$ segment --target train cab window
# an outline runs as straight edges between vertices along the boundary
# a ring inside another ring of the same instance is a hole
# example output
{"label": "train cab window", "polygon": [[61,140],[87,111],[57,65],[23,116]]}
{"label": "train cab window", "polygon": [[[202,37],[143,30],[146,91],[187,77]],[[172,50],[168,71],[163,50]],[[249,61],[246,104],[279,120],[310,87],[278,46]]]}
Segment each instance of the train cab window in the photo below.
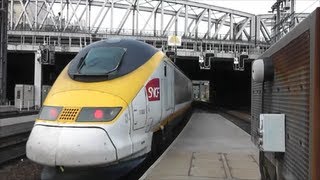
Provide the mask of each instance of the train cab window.
{"label": "train cab window", "polygon": [[126,51],[126,49],[125,48],[115,47],[98,47],[90,49],[90,50],[80,61],[78,65],[78,72],[79,74],[92,75],[105,75],[114,71],[118,68],[121,62],[122,58]]}
{"label": "train cab window", "polygon": [[127,39],[117,40],[108,39],[96,42],[89,45],[80,51],[73,59],[70,63],[68,67],[68,74],[70,78],[76,81],[85,82],[96,82],[105,81],[120,77],[125,75],[137,69],[151,59],[152,56],[159,51],[159,50],[145,43],[139,41]]}

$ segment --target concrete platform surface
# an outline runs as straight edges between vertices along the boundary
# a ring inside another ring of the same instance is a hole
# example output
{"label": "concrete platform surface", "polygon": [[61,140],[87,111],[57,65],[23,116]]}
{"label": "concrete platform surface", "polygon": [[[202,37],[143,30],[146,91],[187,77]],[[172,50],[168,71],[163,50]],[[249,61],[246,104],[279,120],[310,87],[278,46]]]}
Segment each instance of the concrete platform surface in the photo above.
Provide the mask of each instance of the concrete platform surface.
{"label": "concrete platform surface", "polygon": [[253,144],[250,139],[250,135],[245,132],[229,121],[218,114],[195,112],[182,132],[165,152],[146,172],[140,179],[153,180],[203,180],[238,179],[255,180],[260,179],[260,176],[258,162],[258,150]]}
{"label": "concrete platform surface", "polygon": [[26,116],[22,116],[7,118],[0,119],[0,127],[3,126],[7,126],[17,124],[28,122],[34,122],[35,120],[38,116],[39,115],[28,115]]}
{"label": "concrete platform surface", "polygon": [[0,119],[0,138],[22,133],[30,132],[34,124],[35,120],[38,115],[30,115],[26,116],[23,116],[7,118]]}

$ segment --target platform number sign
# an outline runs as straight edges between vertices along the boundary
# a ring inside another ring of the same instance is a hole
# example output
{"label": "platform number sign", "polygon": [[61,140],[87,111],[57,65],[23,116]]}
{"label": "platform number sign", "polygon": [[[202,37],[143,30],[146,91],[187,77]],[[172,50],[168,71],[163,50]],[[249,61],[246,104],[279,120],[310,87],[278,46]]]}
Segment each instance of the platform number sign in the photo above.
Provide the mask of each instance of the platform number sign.
{"label": "platform number sign", "polygon": [[160,82],[159,78],[155,78],[151,80],[146,84],[146,88],[148,99],[148,101],[156,101],[160,100]]}

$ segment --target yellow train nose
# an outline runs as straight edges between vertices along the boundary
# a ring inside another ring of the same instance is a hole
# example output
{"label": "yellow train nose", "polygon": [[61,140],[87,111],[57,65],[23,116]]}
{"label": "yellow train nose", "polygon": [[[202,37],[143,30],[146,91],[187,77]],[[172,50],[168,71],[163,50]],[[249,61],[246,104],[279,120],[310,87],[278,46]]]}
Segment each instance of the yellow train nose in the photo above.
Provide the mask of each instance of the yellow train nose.
{"label": "yellow train nose", "polygon": [[71,91],[66,91],[53,94],[48,97],[47,98],[42,109],[40,113],[39,120],[53,121],[61,123],[88,122],[109,122],[115,119],[127,107],[127,103],[119,97],[108,93],[98,91],[84,90],[73,90]]}
{"label": "yellow train nose", "polygon": [[125,107],[127,103],[128,102],[123,101],[121,97],[104,92],[91,90],[68,90],[70,91],[65,91],[59,92],[52,94],[45,99],[44,105],[54,106],[73,107],[104,107],[107,105],[111,107]]}

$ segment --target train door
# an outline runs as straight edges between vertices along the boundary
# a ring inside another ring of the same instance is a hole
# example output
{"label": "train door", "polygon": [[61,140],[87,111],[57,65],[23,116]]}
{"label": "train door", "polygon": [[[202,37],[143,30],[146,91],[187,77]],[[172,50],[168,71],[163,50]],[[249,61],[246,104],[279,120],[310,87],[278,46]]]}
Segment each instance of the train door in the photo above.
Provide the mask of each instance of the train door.
{"label": "train door", "polygon": [[174,109],[173,87],[174,73],[174,68],[166,62],[164,62],[163,71],[164,76],[163,77],[162,86],[163,88],[161,89],[163,93],[162,94],[163,98],[162,105],[162,119],[166,118],[167,117],[173,113]]}
{"label": "train door", "polygon": [[141,150],[146,147],[146,142],[148,137],[146,133],[145,132],[145,128],[147,117],[147,112],[146,97],[146,93],[144,88],[142,88],[132,102],[132,107],[131,105],[132,111],[133,121],[131,137],[133,145],[133,152],[137,152]]}
{"label": "train door", "polygon": [[147,93],[147,119],[146,132],[149,132],[155,130],[158,126],[159,128],[161,117],[161,109],[163,99],[162,94],[162,86],[160,82],[162,81],[162,66],[160,66],[160,67],[150,79],[146,84],[145,88]]}

